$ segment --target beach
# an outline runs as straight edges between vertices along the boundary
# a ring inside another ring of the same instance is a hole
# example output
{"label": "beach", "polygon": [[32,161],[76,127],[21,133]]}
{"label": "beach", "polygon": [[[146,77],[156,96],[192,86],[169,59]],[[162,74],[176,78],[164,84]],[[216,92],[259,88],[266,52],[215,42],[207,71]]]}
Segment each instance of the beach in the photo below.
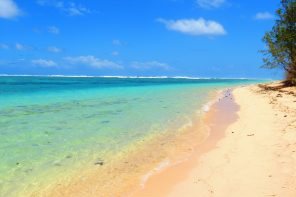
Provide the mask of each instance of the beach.
{"label": "beach", "polygon": [[[133,196],[155,196],[153,197],[162,196],[175,197],[184,196],[188,197],[199,196],[216,196],[221,197],[228,196],[284,196],[288,197],[296,196],[296,93],[295,88],[282,88],[280,83],[274,83],[265,85],[254,85],[235,88],[232,91],[232,95],[224,96],[222,100],[225,104],[221,105],[217,104],[213,106],[207,115],[209,119],[210,132],[212,136],[202,145],[196,148],[199,149],[185,162],[164,171],[156,175],[147,183],[147,187],[139,191]],[[222,125],[217,118],[225,118],[225,116],[231,117],[226,120],[228,126]],[[233,106],[237,104],[239,109],[231,108],[229,110],[225,106]],[[233,103],[224,100],[233,100]]]}
{"label": "beach", "polygon": [[102,196],[124,196],[145,186],[154,175],[179,163],[184,163],[195,150],[203,150],[197,147],[208,138],[209,132],[203,117],[211,107],[217,96],[217,92],[230,87],[257,83],[261,80],[237,79],[132,78],[77,77],[6,76],[0,78],[1,84],[0,93],[0,154],[1,158],[0,169],[0,196],[93,196],[98,194]]}
{"label": "beach", "polygon": [[1,29],[0,50],[0,197],[296,197],[296,0],[269,1],[265,0],[256,2],[239,0],[202,0],[128,1],[111,0],[105,1],[19,0],[0,0],[0,25]]}
{"label": "beach", "polygon": [[[296,133],[296,93],[295,88],[283,88],[279,82],[269,84],[265,81],[245,80],[156,79],[76,78],[10,77],[0,79],[8,83],[1,88],[4,93],[0,98],[0,123],[3,129],[0,134],[2,162],[0,166],[0,196],[58,196],[62,197],[73,196],[139,197],[220,196],[296,196]],[[25,84],[21,89],[19,83]]]}

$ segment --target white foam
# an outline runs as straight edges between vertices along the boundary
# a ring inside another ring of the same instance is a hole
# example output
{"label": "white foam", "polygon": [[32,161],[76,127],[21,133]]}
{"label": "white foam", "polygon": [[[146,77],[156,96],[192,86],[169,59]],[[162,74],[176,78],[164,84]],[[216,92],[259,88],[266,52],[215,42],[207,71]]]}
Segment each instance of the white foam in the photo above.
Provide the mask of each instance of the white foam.
{"label": "white foam", "polygon": [[217,102],[218,98],[219,96],[220,98],[221,93],[218,93],[218,97],[215,98],[209,101],[205,104],[204,104],[202,108],[203,112],[207,112],[211,109],[212,105],[213,105]]}
{"label": "white foam", "polygon": [[199,80],[269,80],[271,79],[267,79],[247,78],[225,78],[205,77],[200,77],[180,76],[122,76],[118,75],[112,76],[102,76],[82,75],[37,75],[19,74],[0,74],[1,77],[45,77],[60,77],[79,78],[83,78],[81,77],[88,78],[129,78],[134,79],[132,78],[145,79],[180,79]]}
{"label": "white foam", "polygon": [[165,160],[160,163],[152,170],[142,177],[140,185],[143,189],[145,185],[149,178],[153,175],[160,172],[169,166],[171,163],[169,159],[167,159]]}
{"label": "white foam", "polygon": [[228,89],[220,89],[222,90],[217,90],[216,92],[216,96],[211,100],[207,102],[207,103],[202,106],[202,111],[204,112],[208,112],[215,103],[217,103],[220,99],[224,97],[225,91],[230,90]]}
{"label": "white foam", "polygon": [[208,104],[205,104],[202,108],[202,109],[204,112],[208,112],[210,109],[210,104],[206,103]]}

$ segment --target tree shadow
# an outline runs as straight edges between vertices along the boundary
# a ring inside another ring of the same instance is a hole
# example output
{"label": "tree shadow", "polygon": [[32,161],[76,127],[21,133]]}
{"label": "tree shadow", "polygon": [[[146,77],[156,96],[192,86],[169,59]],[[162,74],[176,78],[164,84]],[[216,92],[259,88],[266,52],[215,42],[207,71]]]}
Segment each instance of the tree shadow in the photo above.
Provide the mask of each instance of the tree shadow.
{"label": "tree shadow", "polygon": [[292,85],[289,81],[281,81],[281,82],[266,84],[260,84],[258,85],[261,90],[267,92],[271,92],[271,91],[284,93],[287,94],[296,96],[296,87]]}

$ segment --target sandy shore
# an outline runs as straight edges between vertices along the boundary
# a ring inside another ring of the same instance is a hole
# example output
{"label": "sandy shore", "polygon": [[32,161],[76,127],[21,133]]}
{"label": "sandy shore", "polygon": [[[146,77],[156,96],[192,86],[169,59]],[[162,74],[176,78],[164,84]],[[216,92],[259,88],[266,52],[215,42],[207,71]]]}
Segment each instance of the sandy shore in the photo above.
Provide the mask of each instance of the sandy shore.
{"label": "sandy shore", "polygon": [[[292,197],[296,196],[296,92],[295,88],[279,88],[277,84],[265,86],[255,86],[240,87],[233,90],[233,96],[229,95],[214,106],[208,114],[209,124],[211,135],[208,141],[198,149],[189,160],[166,170],[152,177],[147,183],[145,188],[137,192],[131,196],[146,197],[151,196],[156,197],[160,196],[177,197],[183,196],[190,197],[203,196],[201,197],[214,196],[228,197],[231,196],[242,196],[246,197],[253,196],[279,196]],[[239,110],[235,108],[235,103],[239,106]]]}

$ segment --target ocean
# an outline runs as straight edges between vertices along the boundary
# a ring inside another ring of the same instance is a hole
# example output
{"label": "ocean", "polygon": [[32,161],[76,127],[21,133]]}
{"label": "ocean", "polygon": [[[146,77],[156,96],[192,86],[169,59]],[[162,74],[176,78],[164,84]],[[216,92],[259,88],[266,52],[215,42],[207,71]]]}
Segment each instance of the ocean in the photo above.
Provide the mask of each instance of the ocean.
{"label": "ocean", "polygon": [[[207,104],[212,99],[215,92],[224,88],[260,82],[260,80],[240,79],[210,79],[176,78],[138,78],[98,77],[60,77],[4,76],[0,78],[0,197],[31,196],[50,196],[50,190],[60,191],[82,181],[89,185],[94,184],[98,187],[102,187],[102,196],[108,196],[108,191],[113,195],[112,188],[118,189],[126,183],[135,183],[143,178],[146,172],[167,159],[169,155],[174,155],[175,140],[186,127],[192,124],[201,117]],[[122,164],[130,165],[126,167]]]}

